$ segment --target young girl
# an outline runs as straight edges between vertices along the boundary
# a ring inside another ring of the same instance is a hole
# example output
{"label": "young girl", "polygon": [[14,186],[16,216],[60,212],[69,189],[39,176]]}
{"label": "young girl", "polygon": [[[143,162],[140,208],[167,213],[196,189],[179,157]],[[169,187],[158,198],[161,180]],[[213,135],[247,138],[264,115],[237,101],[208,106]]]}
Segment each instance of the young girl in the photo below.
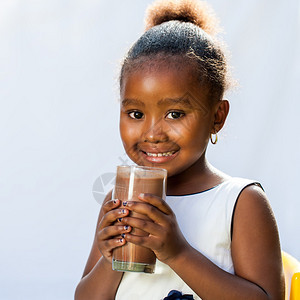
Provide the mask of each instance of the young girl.
{"label": "young girl", "polygon": [[[161,167],[168,171],[167,196],[166,201],[150,194],[141,194],[139,203],[131,201],[122,203],[122,199],[111,199],[111,193],[106,197],[100,212],[94,243],[81,280],[75,292],[75,299],[119,299],[123,300],[148,299],[204,299],[209,300],[284,299],[284,284],[279,239],[275,220],[266,196],[259,183],[251,180],[231,177],[214,168],[206,159],[206,149],[210,140],[214,145],[217,141],[217,134],[223,126],[229,110],[229,102],[222,97],[230,84],[225,56],[221,46],[212,35],[216,28],[214,19],[204,3],[193,0],[169,1],[157,1],[148,10],[146,31],[129,51],[122,66],[120,77],[120,133],[127,155],[138,165]],[[150,248],[157,256],[156,274],[124,273],[112,270],[112,250],[128,242]],[[150,234],[142,237],[131,234],[132,228],[140,228]],[[141,220],[130,216],[131,210],[146,215],[150,220]]]}

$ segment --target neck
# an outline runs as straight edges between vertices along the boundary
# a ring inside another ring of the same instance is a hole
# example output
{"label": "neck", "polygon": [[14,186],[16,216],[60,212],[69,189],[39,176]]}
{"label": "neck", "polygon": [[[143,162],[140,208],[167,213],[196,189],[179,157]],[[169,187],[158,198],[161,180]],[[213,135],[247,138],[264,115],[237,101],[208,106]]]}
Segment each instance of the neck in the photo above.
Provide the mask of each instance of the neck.
{"label": "neck", "polygon": [[197,193],[211,188],[219,184],[228,178],[228,176],[213,167],[207,160],[204,155],[195,163],[187,169],[180,173],[175,175],[168,178],[167,183],[167,195],[182,195],[186,194]]}

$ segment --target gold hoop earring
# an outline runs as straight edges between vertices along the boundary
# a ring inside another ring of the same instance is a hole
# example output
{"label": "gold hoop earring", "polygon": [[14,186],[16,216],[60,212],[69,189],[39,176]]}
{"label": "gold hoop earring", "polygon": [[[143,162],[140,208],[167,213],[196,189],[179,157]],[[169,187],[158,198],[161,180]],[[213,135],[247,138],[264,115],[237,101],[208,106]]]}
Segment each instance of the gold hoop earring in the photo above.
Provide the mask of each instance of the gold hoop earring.
{"label": "gold hoop earring", "polygon": [[213,141],[212,135],[213,135],[211,132],[210,137],[211,143],[215,145],[216,144],[218,140],[217,131],[215,131],[214,135],[215,133],[215,138]]}

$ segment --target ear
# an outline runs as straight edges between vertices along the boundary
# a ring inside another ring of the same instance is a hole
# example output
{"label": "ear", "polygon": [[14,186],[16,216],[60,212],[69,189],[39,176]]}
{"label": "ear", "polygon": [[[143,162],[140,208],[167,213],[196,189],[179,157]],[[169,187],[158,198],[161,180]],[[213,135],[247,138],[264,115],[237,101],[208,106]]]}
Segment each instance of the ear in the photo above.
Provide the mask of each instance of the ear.
{"label": "ear", "polygon": [[213,117],[212,132],[213,134],[221,130],[226,120],[227,116],[229,112],[229,104],[228,100],[221,100],[216,103],[214,111],[215,111],[214,118]]}

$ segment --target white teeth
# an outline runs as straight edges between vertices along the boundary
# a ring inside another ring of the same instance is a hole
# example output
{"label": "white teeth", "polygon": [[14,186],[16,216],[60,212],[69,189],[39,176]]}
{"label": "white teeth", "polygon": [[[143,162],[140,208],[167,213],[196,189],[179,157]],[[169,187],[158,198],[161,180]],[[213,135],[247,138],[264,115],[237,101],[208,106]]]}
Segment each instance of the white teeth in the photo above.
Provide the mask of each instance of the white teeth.
{"label": "white teeth", "polygon": [[175,151],[169,151],[171,152],[159,153],[150,153],[146,152],[147,155],[149,156],[156,157],[169,156],[175,153]]}

